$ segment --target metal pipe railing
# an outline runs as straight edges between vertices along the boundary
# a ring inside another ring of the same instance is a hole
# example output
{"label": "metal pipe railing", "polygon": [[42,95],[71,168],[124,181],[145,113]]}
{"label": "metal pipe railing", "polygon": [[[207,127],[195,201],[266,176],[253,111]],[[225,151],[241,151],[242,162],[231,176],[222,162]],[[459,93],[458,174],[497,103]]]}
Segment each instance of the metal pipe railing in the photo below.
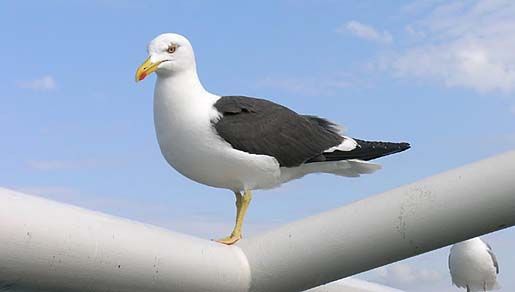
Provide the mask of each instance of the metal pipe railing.
{"label": "metal pipe railing", "polygon": [[248,259],[251,270],[251,291],[300,291],[410,257],[461,241],[515,225],[515,151],[513,151],[434,176],[342,207],[283,226],[239,244]]}
{"label": "metal pipe railing", "polygon": [[228,246],[151,226],[0,188],[0,288],[21,289],[39,291],[144,291],[148,292],[173,291],[300,291],[470,238],[515,225],[515,151],[507,153],[428,178],[415,183],[283,226],[259,236],[241,241],[238,245]]}
{"label": "metal pipe railing", "polygon": [[132,291],[136,292],[169,291],[247,291],[249,283],[249,270],[245,256],[238,247],[229,247],[213,242],[148,225],[87,210],[72,206],[14,192],[0,188],[0,292],[5,287],[24,289],[31,291],[82,291],[86,292],[101,291]]}

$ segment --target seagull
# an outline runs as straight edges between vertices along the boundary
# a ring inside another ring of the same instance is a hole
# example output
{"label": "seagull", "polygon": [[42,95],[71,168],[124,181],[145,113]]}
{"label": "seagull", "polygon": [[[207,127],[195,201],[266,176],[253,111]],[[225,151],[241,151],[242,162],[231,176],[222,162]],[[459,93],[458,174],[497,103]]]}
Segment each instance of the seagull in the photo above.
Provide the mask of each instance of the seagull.
{"label": "seagull", "polygon": [[499,288],[497,281],[497,274],[499,274],[499,265],[490,245],[484,242],[478,237],[455,244],[451,247],[449,257],[448,264],[452,279],[452,283],[459,287],[467,288],[467,292],[478,291],[485,291],[494,290]]}
{"label": "seagull", "polygon": [[173,33],[165,33],[156,37],[148,45],[148,57],[136,72],[136,81],[141,81],[155,71],[157,75],[154,91],[154,121],[159,147],[166,161],[181,174],[196,182],[213,187],[227,189],[235,193],[236,199],[236,222],[231,235],[216,241],[229,245],[241,239],[243,221],[252,197],[252,190],[275,188],[291,180],[300,178],[311,173],[328,173],[342,176],[355,177],[377,171],[381,166],[367,161],[411,148],[408,143],[373,142],[356,139],[343,135],[339,126],[329,120],[311,115],[301,115],[286,107],[265,99],[242,96],[221,96],[210,93],[202,85],[198,78],[194,50],[186,37]]}

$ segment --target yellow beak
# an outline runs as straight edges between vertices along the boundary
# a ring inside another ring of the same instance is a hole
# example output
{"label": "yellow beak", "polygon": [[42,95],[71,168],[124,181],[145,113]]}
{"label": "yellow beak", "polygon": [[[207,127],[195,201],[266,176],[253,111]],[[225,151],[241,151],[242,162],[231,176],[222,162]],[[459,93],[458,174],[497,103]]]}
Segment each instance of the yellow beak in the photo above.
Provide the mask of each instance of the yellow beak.
{"label": "yellow beak", "polygon": [[148,57],[143,64],[138,67],[135,78],[136,82],[143,80],[144,78],[152,73],[157,70],[157,68],[161,62],[154,63],[150,61],[152,60]]}

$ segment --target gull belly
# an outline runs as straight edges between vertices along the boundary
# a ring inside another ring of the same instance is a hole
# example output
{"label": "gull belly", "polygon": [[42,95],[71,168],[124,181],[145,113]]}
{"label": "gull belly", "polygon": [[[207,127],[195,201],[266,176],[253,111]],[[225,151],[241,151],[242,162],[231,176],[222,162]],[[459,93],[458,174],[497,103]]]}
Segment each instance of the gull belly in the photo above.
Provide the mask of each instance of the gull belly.
{"label": "gull belly", "polygon": [[183,175],[197,182],[215,187],[239,191],[274,187],[280,184],[280,169],[277,160],[271,156],[251,154],[233,148],[217,135],[212,125],[212,121],[217,119],[219,115],[213,105],[219,97],[201,90],[196,91],[183,92],[163,81],[158,80],[154,94],[154,121],[157,138],[162,154],[170,165]]}

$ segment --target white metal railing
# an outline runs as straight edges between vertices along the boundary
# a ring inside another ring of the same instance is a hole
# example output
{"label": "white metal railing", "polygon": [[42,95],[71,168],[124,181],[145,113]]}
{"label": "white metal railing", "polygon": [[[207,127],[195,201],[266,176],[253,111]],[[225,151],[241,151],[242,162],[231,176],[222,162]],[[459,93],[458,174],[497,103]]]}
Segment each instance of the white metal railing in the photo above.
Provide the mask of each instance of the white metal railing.
{"label": "white metal railing", "polygon": [[144,224],[0,188],[0,289],[44,291],[147,291],[239,291],[301,291],[473,237],[515,225],[515,150],[450,171],[314,216],[283,226],[259,236],[244,240],[233,247]]}

